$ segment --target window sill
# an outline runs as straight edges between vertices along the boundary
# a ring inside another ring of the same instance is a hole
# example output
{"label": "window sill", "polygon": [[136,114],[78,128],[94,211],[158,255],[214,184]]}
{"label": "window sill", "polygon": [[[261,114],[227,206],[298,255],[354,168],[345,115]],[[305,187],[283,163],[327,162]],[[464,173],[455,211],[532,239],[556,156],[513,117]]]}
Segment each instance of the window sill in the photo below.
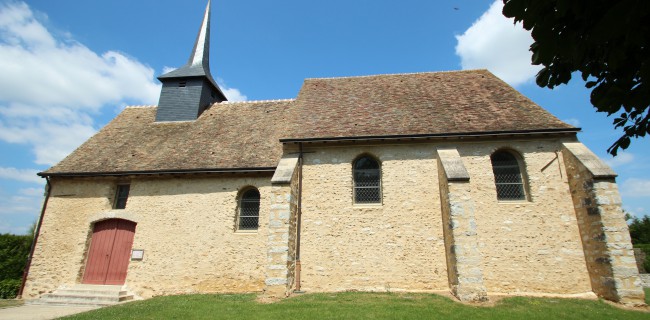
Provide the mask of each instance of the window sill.
{"label": "window sill", "polygon": [[234,233],[234,234],[239,235],[254,235],[258,234],[259,229],[257,230],[236,230]]}
{"label": "window sill", "polygon": [[353,204],[353,208],[356,209],[373,208],[379,208],[383,207],[383,204],[381,203],[374,203],[372,204]]}
{"label": "window sill", "polygon": [[526,200],[498,200],[497,202],[500,204],[508,204],[515,205],[528,204],[532,203],[532,201]]}

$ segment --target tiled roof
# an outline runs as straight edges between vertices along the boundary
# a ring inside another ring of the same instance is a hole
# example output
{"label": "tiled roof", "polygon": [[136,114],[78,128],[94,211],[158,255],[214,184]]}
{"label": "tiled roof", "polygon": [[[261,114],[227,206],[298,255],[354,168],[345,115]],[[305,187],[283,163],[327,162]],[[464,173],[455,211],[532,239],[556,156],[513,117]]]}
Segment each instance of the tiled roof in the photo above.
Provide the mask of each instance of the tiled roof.
{"label": "tiled roof", "polygon": [[188,170],[223,168],[246,168],[275,167],[281,157],[282,147],[278,141],[281,136],[282,124],[287,124],[291,101],[272,101],[259,103],[214,104],[195,121],[154,123],[156,108],[127,108],[96,134],[66,158],[44,173],[96,173]]}
{"label": "tiled roof", "polygon": [[388,75],[322,79],[307,79],[295,100],[216,103],[204,112],[196,121],[154,123],[156,108],[127,108],[104,128],[57,165],[47,170],[44,174],[130,172],[275,167],[283,153],[280,139],[291,140],[338,137],[476,133],[576,129],[558,119],[485,70]]}
{"label": "tiled roof", "polygon": [[369,76],[342,78],[306,79],[297,99],[296,120],[299,124],[284,138],[301,139],[328,137],[382,136],[397,135],[443,134],[507,131],[520,131],[550,129],[567,129],[573,127],[561,121],[486,70],[462,71]]}

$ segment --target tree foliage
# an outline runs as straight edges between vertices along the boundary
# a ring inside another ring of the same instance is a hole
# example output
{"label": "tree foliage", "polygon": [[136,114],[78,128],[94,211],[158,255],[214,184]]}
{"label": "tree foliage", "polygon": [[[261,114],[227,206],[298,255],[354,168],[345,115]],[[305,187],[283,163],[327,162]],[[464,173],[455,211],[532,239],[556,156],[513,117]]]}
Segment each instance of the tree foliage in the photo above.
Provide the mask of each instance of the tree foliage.
{"label": "tree foliage", "polygon": [[533,65],[543,65],[535,80],[539,86],[551,88],[570,82],[573,72],[579,72],[587,88],[592,89],[590,101],[597,110],[615,116],[613,122],[614,127],[623,129],[624,134],[607,149],[610,154],[616,155],[619,148],[626,149],[630,144],[632,138],[643,137],[650,132],[650,83],[650,1],[646,0],[504,0],[503,14],[507,17],[514,18],[515,23],[522,22],[525,29],[531,31],[534,42],[531,46]]}
{"label": "tree foliage", "polygon": [[636,217],[632,218],[632,222],[629,225],[629,229],[631,238],[633,244],[650,244],[650,216],[645,216],[640,219]]}
{"label": "tree foliage", "polygon": [[30,251],[32,240],[32,236],[27,235],[0,234],[0,281],[7,279],[21,279],[27,260]]}

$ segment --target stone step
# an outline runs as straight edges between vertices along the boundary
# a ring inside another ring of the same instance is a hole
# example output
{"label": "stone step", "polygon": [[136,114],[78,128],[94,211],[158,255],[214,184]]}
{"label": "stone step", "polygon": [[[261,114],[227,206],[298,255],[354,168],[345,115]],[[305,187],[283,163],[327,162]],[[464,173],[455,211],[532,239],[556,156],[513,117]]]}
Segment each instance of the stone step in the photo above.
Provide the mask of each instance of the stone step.
{"label": "stone step", "polygon": [[54,293],[52,294],[47,294],[42,296],[41,299],[46,299],[51,301],[68,300],[93,301],[108,302],[113,302],[115,303],[134,299],[132,295],[123,295],[117,296],[97,295],[80,294],[60,293]]}
{"label": "stone step", "polygon": [[87,285],[79,284],[71,286],[62,286],[52,293],[42,295],[40,299],[28,301],[27,304],[56,305],[92,306],[107,306],[133,300],[134,296],[120,286],[104,285]]}
{"label": "stone step", "polygon": [[57,289],[58,290],[78,290],[101,291],[112,292],[119,291],[123,291],[122,286],[120,285],[95,285],[81,284],[77,284],[75,285],[62,286]]}
{"label": "stone step", "polygon": [[128,294],[128,292],[124,290],[115,291],[101,290],[80,289],[76,288],[72,288],[68,289],[59,289],[54,292],[60,294],[83,295],[104,296],[111,297],[115,297]]}
{"label": "stone step", "polygon": [[62,306],[79,306],[98,307],[111,306],[117,304],[114,302],[86,301],[72,300],[51,300],[44,298],[39,298],[41,299],[32,300],[24,302],[27,305],[39,305]]}
{"label": "stone step", "polygon": [[101,289],[105,289],[120,290],[122,287],[122,285],[109,285],[89,284],[75,284],[71,285],[63,285],[58,288],[76,288]]}

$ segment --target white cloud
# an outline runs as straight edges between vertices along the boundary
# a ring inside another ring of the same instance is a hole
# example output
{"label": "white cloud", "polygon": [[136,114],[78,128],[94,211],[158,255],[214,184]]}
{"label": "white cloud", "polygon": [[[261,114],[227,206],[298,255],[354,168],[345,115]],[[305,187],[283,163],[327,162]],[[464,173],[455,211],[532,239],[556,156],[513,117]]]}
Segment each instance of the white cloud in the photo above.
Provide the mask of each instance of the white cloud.
{"label": "white cloud", "polygon": [[[25,234],[29,228],[37,219],[41,210],[44,198],[44,189],[43,185],[46,179],[40,179],[41,187],[34,187],[22,188],[17,190],[10,187],[4,187],[0,188],[0,233]],[[28,180],[36,170],[20,170],[12,168],[5,170],[8,168],[0,168],[0,172],[9,173],[16,180]],[[6,174],[0,176],[0,177],[1,178],[6,178]]]}
{"label": "white cloud", "polygon": [[227,86],[223,79],[217,78],[217,82],[220,88],[229,101],[245,101],[248,99],[246,95],[242,94],[239,90],[235,88],[231,88]]}
{"label": "white cloud", "polygon": [[229,101],[245,101],[247,100],[247,96],[242,94],[239,90],[235,88],[221,87],[222,91]]}
{"label": "white cloud", "polygon": [[604,161],[611,167],[618,167],[633,162],[635,159],[634,155],[630,153],[626,152],[618,152],[617,156],[615,157],[611,157]]}
{"label": "white cloud", "polygon": [[631,198],[636,197],[650,197],[650,179],[629,178],[620,184],[620,191],[622,196]]}
{"label": "white cloud", "polygon": [[458,43],[456,47],[456,54],[461,57],[461,69],[473,69],[486,68],[511,85],[516,86],[530,81],[542,67],[531,65],[531,53],[528,49],[533,42],[532,36],[520,24],[514,25],[512,20],[502,15],[503,4],[502,0],[496,0],[484,14],[468,29],[461,36],[456,36]]}
{"label": "white cloud", "polygon": [[18,189],[19,194],[26,196],[33,197],[42,197],[44,194],[45,190],[42,188],[24,188],[19,190]]}
{"label": "white cloud", "polygon": [[[25,2],[12,2],[0,3],[0,87],[0,141],[29,146],[35,158],[34,163],[44,165],[52,165],[59,161],[94,134],[98,129],[93,119],[103,110],[119,110],[128,104],[157,104],[160,88],[154,77],[154,69],[120,52],[110,51],[100,54],[94,52],[82,44],[68,38],[58,39],[39,21]],[[219,84],[230,101],[242,101],[248,98],[237,89],[228,87],[222,80]],[[165,67],[163,72],[172,71],[173,67]]]}
{"label": "white cloud", "polygon": [[33,183],[39,184],[43,184],[45,180],[41,177],[37,176],[38,170],[30,169],[20,169],[9,167],[0,167],[0,179],[5,179]]}
{"label": "white cloud", "polygon": [[153,69],[124,54],[112,50],[99,55],[78,42],[55,38],[35,17],[28,5],[23,2],[0,3],[0,90],[0,140],[11,143],[24,144],[30,146],[35,156],[35,163],[49,165],[56,163],[96,131],[92,116],[107,106],[123,105],[127,103],[155,104],[161,87],[155,82]]}
{"label": "white cloud", "polygon": [[162,72],[162,74],[164,74],[168,73],[177,69],[178,68],[174,67],[164,66]]}
{"label": "white cloud", "polygon": [[37,220],[43,201],[43,188],[28,188],[19,190],[19,195],[11,195],[4,192],[4,190],[0,190],[0,233],[25,234],[32,223]]}

